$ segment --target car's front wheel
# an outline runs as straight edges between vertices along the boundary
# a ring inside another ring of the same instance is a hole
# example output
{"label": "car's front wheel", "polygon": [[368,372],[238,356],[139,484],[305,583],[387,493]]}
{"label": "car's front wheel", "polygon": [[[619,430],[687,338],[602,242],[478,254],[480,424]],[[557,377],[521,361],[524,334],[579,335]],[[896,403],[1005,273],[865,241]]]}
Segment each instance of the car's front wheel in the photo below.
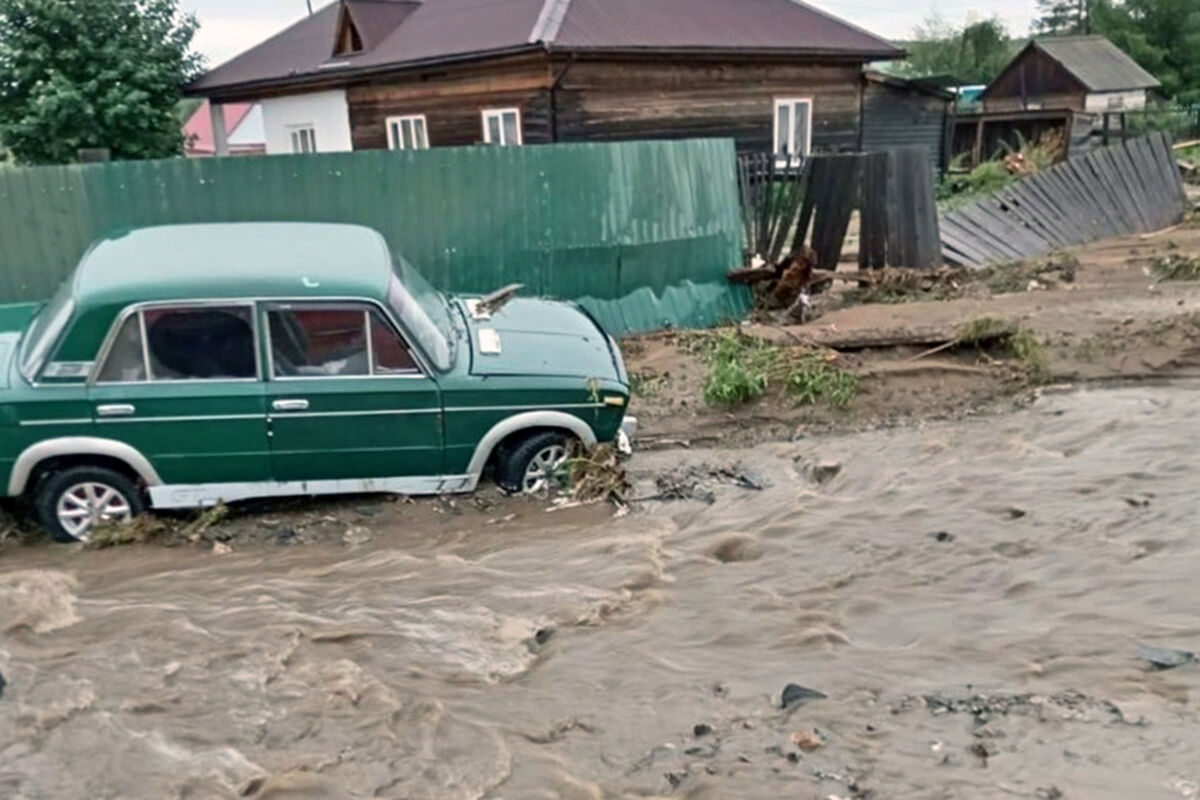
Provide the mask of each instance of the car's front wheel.
{"label": "car's front wheel", "polygon": [[114,470],[98,466],[77,466],[53,473],[43,480],[34,499],[39,521],[55,540],[68,543],[87,542],[97,525],[117,525],[129,523],[144,511],[144,504],[137,486],[128,477]]}
{"label": "car's front wheel", "polygon": [[505,490],[512,493],[537,494],[553,489],[564,489],[568,482],[569,462],[573,440],[563,434],[552,432],[544,432],[527,437],[511,448],[501,453],[496,470],[497,483]]}

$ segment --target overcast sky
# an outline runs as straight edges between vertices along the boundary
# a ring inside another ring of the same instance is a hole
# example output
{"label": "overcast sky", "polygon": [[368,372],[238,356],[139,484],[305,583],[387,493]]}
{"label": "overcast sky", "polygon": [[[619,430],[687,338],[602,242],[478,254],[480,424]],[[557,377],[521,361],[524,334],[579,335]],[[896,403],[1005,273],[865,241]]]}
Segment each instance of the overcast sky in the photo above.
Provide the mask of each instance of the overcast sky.
{"label": "overcast sky", "polygon": [[[888,38],[909,38],[915,27],[934,12],[955,25],[984,16],[999,15],[1013,34],[1026,34],[1034,14],[1035,0],[852,0],[809,0],[815,5]],[[197,14],[202,24],[195,41],[196,48],[207,57],[210,66],[214,66],[261,41],[307,13],[306,0],[181,0],[181,7]],[[325,5],[327,0],[313,0],[314,9]]]}

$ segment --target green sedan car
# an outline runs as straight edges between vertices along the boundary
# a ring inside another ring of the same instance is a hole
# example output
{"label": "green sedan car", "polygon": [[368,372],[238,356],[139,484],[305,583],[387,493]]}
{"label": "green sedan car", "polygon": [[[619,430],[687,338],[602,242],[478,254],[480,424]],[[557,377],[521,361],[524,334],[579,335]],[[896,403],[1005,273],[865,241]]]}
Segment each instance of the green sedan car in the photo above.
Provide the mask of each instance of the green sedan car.
{"label": "green sedan car", "polygon": [[586,312],[572,304],[520,298],[459,298],[439,293],[403,259],[393,257],[380,233],[359,226],[297,223],[236,223],[164,226],[133,230],[95,243],[49,303],[0,306],[0,356],[6,364],[0,383],[0,470],[7,474],[7,496],[29,498],[46,530],[61,541],[86,540],[93,526],[127,521],[145,510],[191,508],[261,497],[381,492],[418,495],[471,492],[490,468],[502,488],[514,492],[542,492],[560,475],[571,446],[615,442],[626,448],[636,422],[626,416],[630,384],[617,344]]}

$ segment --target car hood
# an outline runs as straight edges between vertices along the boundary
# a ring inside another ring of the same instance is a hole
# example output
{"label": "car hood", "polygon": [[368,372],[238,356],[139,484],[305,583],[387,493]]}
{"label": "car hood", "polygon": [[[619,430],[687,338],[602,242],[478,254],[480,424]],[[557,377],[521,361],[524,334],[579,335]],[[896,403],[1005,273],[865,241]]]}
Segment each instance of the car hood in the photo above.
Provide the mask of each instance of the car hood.
{"label": "car hood", "polygon": [[471,314],[466,300],[459,303],[471,333],[472,373],[478,375],[540,375],[618,380],[618,373],[609,338],[590,317],[573,304],[543,300],[518,298],[510,301],[487,319],[477,318]]}

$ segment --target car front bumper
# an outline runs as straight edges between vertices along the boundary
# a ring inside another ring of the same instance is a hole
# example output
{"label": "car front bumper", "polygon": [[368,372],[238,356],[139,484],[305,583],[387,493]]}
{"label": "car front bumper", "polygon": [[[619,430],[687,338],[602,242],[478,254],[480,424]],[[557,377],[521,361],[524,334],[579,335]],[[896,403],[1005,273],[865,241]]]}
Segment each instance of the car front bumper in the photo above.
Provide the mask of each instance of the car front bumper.
{"label": "car front bumper", "polygon": [[638,425],[638,421],[636,417],[626,416],[618,433],[617,442],[618,451],[622,454],[627,456],[632,455],[633,449],[632,443],[637,431]]}

